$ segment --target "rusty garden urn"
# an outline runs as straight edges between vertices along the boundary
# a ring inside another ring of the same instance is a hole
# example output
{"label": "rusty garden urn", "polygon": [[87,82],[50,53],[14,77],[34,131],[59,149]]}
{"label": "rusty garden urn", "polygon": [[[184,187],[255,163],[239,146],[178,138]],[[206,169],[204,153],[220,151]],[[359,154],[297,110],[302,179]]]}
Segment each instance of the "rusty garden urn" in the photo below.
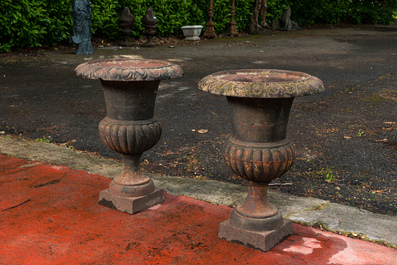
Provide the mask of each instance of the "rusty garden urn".
{"label": "rusty garden urn", "polygon": [[291,221],[284,219],[276,207],[268,203],[267,195],[268,184],[285,173],[292,165],[296,156],[294,147],[286,137],[288,119],[294,97],[310,95],[324,90],[323,84],[321,80],[305,73],[280,70],[269,70],[255,69],[253,70],[241,70],[227,71],[215,73],[204,78],[198,84],[199,89],[214,94],[226,96],[230,110],[232,129],[232,134],[227,143],[224,151],[224,155],[227,165],[239,176],[247,180],[248,190],[248,195],[245,201],[234,209],[230,218],[220,224],[219,237],[226,240],[263,251],[269,250],[293,233]]}
{"label": "rusty garden urn", "polygon": [[99,123],[99,131],[101,139],[109,148],[121,154],[123,162],[123,172],[111,181],[109,188],[100,192],[98,204],[132,214],[146,209],[164,201],[164,191],[154,186],[153,180],[145,173],[140,170],[140,158],[143,152],[153,147],[159,140],[162,132],[161,126],[154,117],[155,98],[161,80],[181,77],[183,72],[180,66],[166,61],[143,59],[108,59],[87,62],[79,65],[75,70],[76,75],[92,79],[99,79],[103,88],[106,104],[107,116]]}

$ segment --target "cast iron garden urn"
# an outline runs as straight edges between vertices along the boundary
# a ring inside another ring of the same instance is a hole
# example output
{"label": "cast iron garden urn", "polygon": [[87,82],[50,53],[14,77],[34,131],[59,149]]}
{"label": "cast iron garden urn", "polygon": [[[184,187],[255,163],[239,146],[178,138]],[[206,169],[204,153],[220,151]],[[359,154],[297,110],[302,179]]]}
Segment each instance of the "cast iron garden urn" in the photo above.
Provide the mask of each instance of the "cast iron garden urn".
{"label": "cast iron garden urn", "polygon": [[76,75],[92,79],[100,79],[104,92],[106,104],[107,116],[99,123],[99,131],[101,139],[109,148],[121,154],[123,161],[123,172],[112,180],[108,189],[100,192],[99,204],[108,207],[132,214],[141,211],[164,201],[164,194],[163,190],[155,187],[151,178],[140,170],[140,158],[143,152],[149,150],[159,141],[162,131],[160,125],[154,117],[155,100],[159,85],[161,80],[181,77],[183,72],[180,66],[166,61],[143,59],[108,59],[87,62],[79,65],[75,70]]}
{"label": "cast iron garden urn", "polygon": [[198,84],[199,89],[215,94],[226,96],[230,109],[232,128],[232,135],[227,142],[224,153],[225,160],[234,173],[248,181],[248,195],[245,201],[234,209],[229,219],[221,223],[219,231],[219,238],[263,251],[267,251],[272,248],[293,233],[291,221],[282,218],[281,214],[275,206],[269,204],[267,197],[268,184],[273,180],[281,176],[291,167],[296,155],[294,147],[286,137],[287,126],[290,110],[294,97],[310,95],[325,90],[321,80],[305,73],[280,70],[272,70],[253,69],[249,70],[241,70],[227,71],[215,73],[204,78]]}

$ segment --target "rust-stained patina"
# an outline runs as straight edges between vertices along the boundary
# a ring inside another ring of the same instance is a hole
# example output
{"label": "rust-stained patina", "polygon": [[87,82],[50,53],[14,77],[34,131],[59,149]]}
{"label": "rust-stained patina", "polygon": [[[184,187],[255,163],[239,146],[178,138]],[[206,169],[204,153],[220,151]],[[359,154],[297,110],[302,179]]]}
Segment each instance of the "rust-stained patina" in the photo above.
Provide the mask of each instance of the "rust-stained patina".
{"label": "rust-stained patina", "polygon": [[282,218],[281,214],[276,207],[269,203],[267,197],[268,184],[285,173],[292,165],[296,157],[295,148],[286,137],[289,115],[294,97],[310,95],[325,90],[321,80],[305,73],[280,70],[249,69],[218,72],[203,78],[198,85],[199,89],[215,94],[226,96],[231,111],[232,135],[226,145],[224,156],[228,165],[234,173],[248,181],[248,195],[244,203],[240,204],[233,210],[231,218],[221,223],[219,233],[220,238],[247,246],[267,251],[279,243],[286,237],[293,233],[291,222]]}
{"label": "rust-stained patina", "polygon": [[87,62],[79,65],[75,70],[76,74],[85,78],[94,79],[99,79],[111,81],[145,81],[164,80],[183,76],[183,71],[180,66],[167,61],[146,59],[106,59],[104,60],[96,60]]}
{"label": "rust-stained patina", "polygon": [[324,87],[322,81],[316,77],[300,72],[270,69],[243,69],[245,70],[225,71],[215,73],[204,78],[198,84],[199,89],[214,94],[226,96],[257,98],[281,98],[305,96],[317,93],[323,91]]}
{"label": "rust-stained patina", "polygon": [[291,167],[296,156],[294,147],[287,138],[286,139],[276,144],[261,144],[241,142],[232,138],[231,138],[226,146],[224,155],[229,167],[239,176],[251,181],[262,182],[269,182],[272,180],[281,176]]}
{"label": "rust-stained patina", "polygon": [[80,65],[75,69],[77,75],[92,79],[100,79],[104,93],[106,105],[107,115],[99,124],[99,131],[101,139],[109,148],[121,154],[123,161],[123,170],[121,174],[113,179],[107,190],[101,191],[98,204],[132,214],[136,212],[141,211],[161,202],[165,199],[163,190],[155,187],[153,182],[149,176],[140,170],[140,158],[142,153],[152,148],[159,141],[162,132],[161,125],[155,120],[154,115],[155,100],[160,82],[160,80],[183,76],[183,72],[180,66],[165,61],[146,59],[108,59],[88,62]]}
{"label": "rust-stained patina", "polygon": [[214,14],[213,9],[213,0],[209,0],[209,4],[208,19],[209,19],[207,23],[206,24],[206,29],[203,35],[203,37],[208,38],[216,38],[217,36],[215,32],[215,25],[212,19]]}

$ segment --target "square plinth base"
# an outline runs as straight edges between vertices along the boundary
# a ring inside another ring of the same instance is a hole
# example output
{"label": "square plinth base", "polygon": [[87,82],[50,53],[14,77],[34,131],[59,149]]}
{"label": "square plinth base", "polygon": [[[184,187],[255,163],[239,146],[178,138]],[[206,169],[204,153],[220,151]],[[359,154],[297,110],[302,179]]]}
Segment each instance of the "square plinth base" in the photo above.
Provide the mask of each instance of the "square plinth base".
{"label": "square plinth base", "polygon": [[279,229],[275,230],[261,232],[245,230],[234,226],[230,223],[230,219],[224,221],[220,224],[219,235],[218,233],[219,238],[238,244],[251,248],[256,249],[262,251],[267,251],[274,247],[284,240],[284,239],[293,234],[292,221],[283,218],[283,225]]}
{"label": "square plinth base", "polygon": [[142,211],[151,207],[164,201],[164,193],[163,189],[155,188],[153,192],[147,195],[139,197],[123,197],[111,194],[108,189],[104,190],[100,192],[99,197],[98,204],[107,207],[124,212],[131,214],[133,214],[137,212]]}

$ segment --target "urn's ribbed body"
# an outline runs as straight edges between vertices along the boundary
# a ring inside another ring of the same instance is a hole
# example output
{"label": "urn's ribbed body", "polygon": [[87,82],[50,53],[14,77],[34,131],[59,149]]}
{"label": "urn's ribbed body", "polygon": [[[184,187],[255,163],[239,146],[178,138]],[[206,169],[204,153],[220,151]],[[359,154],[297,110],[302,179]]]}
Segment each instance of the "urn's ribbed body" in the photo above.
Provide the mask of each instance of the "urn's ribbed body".
{"label": "urn's ribbed body", "polygon": [[152,148],[159,140],[162,132],[161,125],[157,121],[151,120],[147,121],[147,124],[125,121],[118,121],[107,117],[101,121],[99,125],[99,130],[102,142],[111,149],[119,153],[127,155],[140,154]]}
{"label": "urn's ribbed body", "polygon": [[279,177],[287,171],[292,165],[296,155],[294,146],[287,140],[282,142],[278,145],[263,145],[263,147],[254,147],[250,146],[246,143],[240,142],[230,139],[226,146],[224,156],[229,167],[238,175],[250,181],[267,182]]}

